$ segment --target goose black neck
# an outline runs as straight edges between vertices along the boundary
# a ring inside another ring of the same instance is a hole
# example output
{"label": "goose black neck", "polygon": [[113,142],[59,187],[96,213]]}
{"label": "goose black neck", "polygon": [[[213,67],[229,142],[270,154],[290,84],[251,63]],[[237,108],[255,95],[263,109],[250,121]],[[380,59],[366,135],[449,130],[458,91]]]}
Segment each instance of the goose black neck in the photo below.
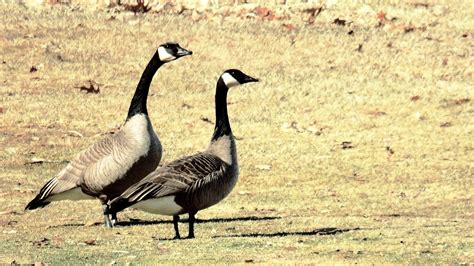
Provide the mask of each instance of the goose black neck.
{"label": "goose black neck", "polygon": [[216,88],[215,102],[216,120],[214,132],[212,139],[213,141],[225,135],[229,135],[232,133],[229,121],[227,109],[227,96],[228,88],[225,84],[221,77],[219,79]]}
{"label": "goose black neck", "polygon": [[143,72],[130,105],[127,117],[127,120],[133,116],[140,113],[144,114],[148,114],[147,109],[147,98],[149,90],[153,77],[160,66],[164,64],[159,58],[158,53],[155,53]]}

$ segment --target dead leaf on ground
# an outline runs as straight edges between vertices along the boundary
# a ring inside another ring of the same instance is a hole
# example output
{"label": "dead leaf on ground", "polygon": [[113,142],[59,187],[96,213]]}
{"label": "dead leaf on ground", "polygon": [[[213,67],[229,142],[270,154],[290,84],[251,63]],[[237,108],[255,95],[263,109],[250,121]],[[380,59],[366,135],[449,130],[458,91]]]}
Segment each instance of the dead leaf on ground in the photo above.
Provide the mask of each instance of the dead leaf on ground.
{"label": "dead leaf on ground", "polygon": [[386,150],[388,153],[392,155],[393,153],[394,155],[394,151],[390,146],[386,146]]}
{"label": "dead leaf on ground", "polygon": [[315,21],[316,17],[320,14],[323,9],[323,6],[318,7],[320,8],[312,8],[304,9],[303,12],[308,13],[309,13],[307,20],[306,20],[308,24],[313,24]]}
{"label": "dead leaf on ground", "polygon": [[346,20],[338,18],[337,18],[332,22],[335,24],[341,26],[345,26],[347,22]]}
{"label": "dead leaf on ground", "polygon": [[352,142],[348,141],[343,141],[341,144],[342,149],[350,149],[354,148],[354,146]]}
{"label": "dead leaf on ground", "polygon": [[192,106],[186,103],[182,103],[181,109],[182,108],[187,109],[191,109],[192,107]]}
{"label": "dead leaf on ground", "polygon": [[447,127],[451,127],[452,125],[452,123],[450,122],[444,122],[440,124],[440,127],[444,127],[443,128]]}
{"label": "dead leaf on ground", "polygon": [[415,29],[415,27],[410,25],[406,25],[408,26],[404,26],[404,32],[406,33],[413,32]]}
{"label": "dead leaf on ground", "polygon": [[209,118],[202,116],[200,119],[205,122],[208,123],[212,124],[212,122]]}
{"label": "dead leaf on ground", "polygon": [[394,154],[394,150],[389,146],[386,146],[385,148],[388,153],[387,156],[387,161],[391,161]]}
{"label": "dead leaf on ground", "polygon": [[46,238],[42,238],[42,239],[34,241],[32,241],[32,244],[37,247],[41,247],[48,246],[50,243],[50,239]]}
{"label": "dead leaf on ground", "polygon": [[270,20],[273,20],[275,16],[274,17],[274,12],[270,9],[266,7],[256,7],[253,12],[259,17],[262,18],[266,18]]}
{"label": "dead leaf on ground", "polygon": [[126,11],[131,11],[136,14],[139,13],[145,13],[151,10],[151,8],[147,3],[146,5],[144,0],[137,0],[137,3],[133,5],[131,4],[125,4],[124,6]]}
{"label": "dead leaf on ground", "polygon": [[284,23],[283,22],[282,27],[289,31],[293,31],[297,28],[292,24],[288,24]]}
{"label": "dead leaf on ground", "polygon": [[86,93],[87,94],[91,93],[96,94],[100,93],[100,88],[98,83],[92,80],[88,80],[89,84],[89,87],[83,86],[85,85],[78,87],[80,90],[81,91],[85,91]]}
{"label": "dead leaf on ground", "polygon": [[458,99],[453,99],[448,101],[448,104],[451,105],[462,105],[470,102],[470,98],[462,98]]}
{"label": "dead leaf on ground", "polygon": [[417,95],[413,96],[410,98],[410,100],[415,102],[416,101],[420,100],[421,98],[421,96]]}
{"label": "dead leaf on ground", "polygon": [[4,110],[6,110],[2,107],[0,107],[0,113],[4,113]]}
{"label": "dead leaf on ground", "polygon": [[96,245],[96,240],[92,239],[88,240],[86,240],[83,242],[87,245]]}
{"label": "dead leaf on ground", "polygon": [[379,22],[383,24],[384,23],[387,21],[386,17],[386,13],[383,11],[379,11],[377,14],[377,18],[379,21]]}

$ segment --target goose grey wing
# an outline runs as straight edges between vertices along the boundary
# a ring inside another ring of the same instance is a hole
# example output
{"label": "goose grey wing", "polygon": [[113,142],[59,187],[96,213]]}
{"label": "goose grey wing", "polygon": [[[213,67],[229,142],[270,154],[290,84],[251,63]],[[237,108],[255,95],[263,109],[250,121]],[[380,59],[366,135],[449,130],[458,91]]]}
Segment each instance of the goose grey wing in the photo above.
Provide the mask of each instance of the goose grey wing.
{"label": "goose grey wing", "polygon": [[36,197],[26,206],[26,209],[34,209],[39,207],[43,207],[48,204],[53,200],[51,197],[71,190],[75,188],[79,187],[84,174],[84,172],[88,165],[98,161],[105,156],[112,152],[113,141],[111,136],[107,136],[107,137],[92,145],[77,155],[74,159],[53,178],[48,181],[40,190]]}
{"label": "goose grey wing", "polygon": [[156,170],[136,184],[128,189],[119,197],[110,202],[110,210],[117,212],[140,201],[153,198],[158,198],[187,191],[194,188],[197,184],[215,176],[222,174],[225,170],[227,164],[216,156],[206,153],[199,153],[195,155],[186,157],[172,162],[167,165]]}
{"label": "goose grey wing", "polygon": [[86,149],[79,153],[57,176],[57,179],[62,183],[69,183],[70,185],[74,184],[76,186],[80,185],[85,172],[87,168],[94,164],[98,162],[105,157],[110,155],[112,153],[114,146],[114,138],[117,135],[108,135],[108,136],[100,140]]}
{"label": "goose grey wing", "polygon": [[218,157],[208,153],[200,153],[190,156],[174,161],[163,167],[151,173],[141,181],[124,192],[122,196],[139,200],[161,197],[180,192],[184,192],[200,181],[219,172],[221,172],[228,165]]}

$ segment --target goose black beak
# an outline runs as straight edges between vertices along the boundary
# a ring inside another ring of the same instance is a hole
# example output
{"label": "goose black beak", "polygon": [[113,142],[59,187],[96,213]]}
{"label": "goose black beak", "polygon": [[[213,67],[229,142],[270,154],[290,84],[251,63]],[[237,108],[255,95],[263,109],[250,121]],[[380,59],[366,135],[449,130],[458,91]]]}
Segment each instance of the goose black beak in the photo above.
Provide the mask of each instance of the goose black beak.
{"label": "goose black beak", "polygon": [[192,55],[193,52],[189,50],[187,50],[181,47],[179,47],[177,53],[175,54],[179,57],[190,55]]}
{"label": "goose black beak", "polygon": [[249,76],[246,76],[244,80],[244,83],[255,82],[259,82],[259,79],[254,78]]}

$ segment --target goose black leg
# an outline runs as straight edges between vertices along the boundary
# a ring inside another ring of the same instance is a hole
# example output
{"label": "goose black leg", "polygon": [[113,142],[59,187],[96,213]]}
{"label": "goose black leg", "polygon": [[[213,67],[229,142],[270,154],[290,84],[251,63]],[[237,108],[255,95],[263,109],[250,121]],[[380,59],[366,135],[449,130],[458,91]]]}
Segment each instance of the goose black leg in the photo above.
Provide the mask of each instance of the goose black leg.
{"label": "goose black leg", "polygon": [[111,223],[114,228],[117,224],[118,223],[117,214],[116,212],[115,212],[111,214]]}
{"label": "goose black leg", "polygon": [[108,208],[107,204],[102,204],[103,213],[104,217],[104,226],[108,228],[112,228],[113,226],[111,222],[107,213]]}
{"label": "goose black leg", "polygon": [[195,216],[196,212],[190,212],[189,215],[189,219],[188,217],[189,223],[189,233],[187,238],[190,239],[194,238],[194,228]]}
{"label": "goose black leg", "polygon": [[174,215],[173,217],[173,221],[175,232],[175,237],[172,239],[180,239],[180,237],[178,223],[180,219],[179,215]]}

